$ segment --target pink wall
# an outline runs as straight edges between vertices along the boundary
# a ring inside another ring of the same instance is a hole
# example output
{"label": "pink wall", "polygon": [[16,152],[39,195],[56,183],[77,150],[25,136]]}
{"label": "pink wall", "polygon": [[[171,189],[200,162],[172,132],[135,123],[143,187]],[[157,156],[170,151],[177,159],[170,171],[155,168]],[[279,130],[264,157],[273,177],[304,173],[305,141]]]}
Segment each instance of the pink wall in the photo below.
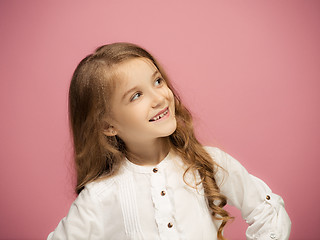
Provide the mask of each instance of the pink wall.
{"label": "pink wall", "polygon": [[[143,0],[139,6],[135,1],[95,1],[90,4],[85,1],[52,2],[40,1],[1,1],[0,3],[0,47],[1,57],[0,104],[1,108],[0,127],[0,182],[1,186],[0,209],[0,239],[44,239],[66,213],[74,197],[72,191],[73,177],[71,173],[70,152],[67,118],[67,90],[71,75],[77,63],[97,46],[116,41],[126,41],[138,43],[150,50],[163,63],[187,104],[195,115],[196,125],[200,138],[206,143],[218,145],[239,160],[251,172],[266,181],[273,190],[284,198],[287,210],[293,222],[291,239],[315,239],[320,235],[319,184],[320,152],[319,148],[320,138],[319,90],[320,80],[320,1],[157,1]],[[244,239],[245,225],[239,218],[225,231],[231,239]]]}

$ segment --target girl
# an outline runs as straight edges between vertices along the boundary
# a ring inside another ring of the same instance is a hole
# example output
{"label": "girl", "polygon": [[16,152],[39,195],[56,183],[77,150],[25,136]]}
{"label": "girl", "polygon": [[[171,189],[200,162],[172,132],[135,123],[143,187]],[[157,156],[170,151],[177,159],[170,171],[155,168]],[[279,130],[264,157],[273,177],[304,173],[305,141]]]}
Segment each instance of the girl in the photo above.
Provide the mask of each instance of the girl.
{"label": "girl", "polygon": [[227,222],[232,218],[223,207],[228,203],[240,209],[243,217],[249,225],[246,233],[247,239],[288,239],[291,224],[280,196],[273,194],[266,184],[250,174],[234,159],[229,155],[217,148],[202,146],[195,137],[190,113],[182,103],[165,73],[156,60],[145,50],[135,45],[127,43],[116,43],[100,47],[92,54],[82,60],[73,74],[69,92],[69,114],[74,146],[74,154],[77,176],[76,191],[79,195],[72,205],[68,214],[47,239],[159,239],[164,240],[175,239],[224,239],[223,230]]}

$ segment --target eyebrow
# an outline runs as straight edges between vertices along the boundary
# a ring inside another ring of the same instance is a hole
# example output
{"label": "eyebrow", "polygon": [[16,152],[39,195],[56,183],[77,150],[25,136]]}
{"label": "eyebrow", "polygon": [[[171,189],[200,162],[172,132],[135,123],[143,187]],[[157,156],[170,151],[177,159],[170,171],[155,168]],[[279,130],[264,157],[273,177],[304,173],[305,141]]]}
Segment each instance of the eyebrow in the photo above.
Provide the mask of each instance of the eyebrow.
{"label": "eyebrow", "polygon": [[[139,88],[136,86],[132,88],[125,92],[122,98],[122,100],[124,100],[128,94],[132,92],[137,90]],[[151,78],[153,79],[159,72],[160,74],[159,70],[157,70],[152,74]]]}

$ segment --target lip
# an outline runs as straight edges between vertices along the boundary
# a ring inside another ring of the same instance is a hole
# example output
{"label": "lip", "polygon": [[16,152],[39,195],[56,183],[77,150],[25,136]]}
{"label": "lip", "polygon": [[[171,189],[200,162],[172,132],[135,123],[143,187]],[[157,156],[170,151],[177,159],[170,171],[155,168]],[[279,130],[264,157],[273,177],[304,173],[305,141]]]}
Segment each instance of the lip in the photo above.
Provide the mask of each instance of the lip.
{"label": "lip", "polygon": [[[151,120],[148,121],[152,122],[154,121],[151,121],[152,119],[157,117],[163,113],[168,110],[168,114],[167,112],[166,116],[169,115],[170,111],[169,112],[169,107],[166,107],[166,108],[157,113],[156,115],[149,119]],[[158,121],[162,119],[162,118],[158,120],[156,121]],[[163,119],[165,117],[164,115]]]}

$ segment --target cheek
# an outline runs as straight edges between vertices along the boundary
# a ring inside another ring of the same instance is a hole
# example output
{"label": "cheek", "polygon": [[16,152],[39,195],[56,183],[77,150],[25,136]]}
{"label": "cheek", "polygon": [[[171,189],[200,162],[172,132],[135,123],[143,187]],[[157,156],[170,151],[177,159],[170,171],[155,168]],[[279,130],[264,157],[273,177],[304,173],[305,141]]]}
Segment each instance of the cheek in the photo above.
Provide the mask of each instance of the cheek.
{"label": "cheek", "polygon": [[166,96],[168,100],[172,101],[174,98],[172,91],[168,88],[167,89]]}
{"label": "cheek", "polygon": [[139,123],[143,120],[144,120],[146,115],[148,114],[149,106],[149,105],[145,103],[148,103],[143,101],[141,102],[140,102],[135,106],[131,108],[127,109],[126,113],[126,123],[127,121],[130,125],[134,124]]}
{"label": "cheek", "polygon": [[168,100],[172,103],[170,103],[172,106],[172,110],[174,115],[175,113],[175,99],[172,91],[169,89],[168,92]]}
{"label": "cheek", "polygon": [[130,109],[122,108],[119,107],[115,113],[113,115],[113,122],[116,127],[118,127],[118,129],[123,129],[123,128],[131,123],[130,119],[134,116]]}

